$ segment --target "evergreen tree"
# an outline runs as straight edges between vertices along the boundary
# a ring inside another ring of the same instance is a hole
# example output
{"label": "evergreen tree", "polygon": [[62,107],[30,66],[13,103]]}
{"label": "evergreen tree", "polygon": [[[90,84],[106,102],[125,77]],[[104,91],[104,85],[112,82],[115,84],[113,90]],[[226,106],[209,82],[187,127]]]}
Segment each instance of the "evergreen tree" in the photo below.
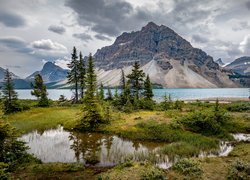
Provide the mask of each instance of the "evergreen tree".
{"label": "evergreen tree", "polygon": [[112,101],[113,100],[113,96],[110,88],[111,87],[108,87],[107,91],[108,89],[107,94],[107,98],[105,99]]}
{"label": "evergreen tree", "polygon": [[7,69],[5,73],[5,75],[3,87],[2,94],[3,92],[3,102],[4,106],[3,110],[5,114],[7,114],[18,111],[21,111],[20,105],[17,102],[17,94],[14,89],[14,85],[13,83],[12,76],[8,69]]}
{"label": "evergreen tree", "polygon": [[148,74],[144,83],[144,91],[143,95],[144,93],[144,98],[147,100],[152,100],[152,99],[154,95],[153,94],[152,85],[150,79]]}
{"label": "evergreen tree", "polygon": [[44,84],[42,76],[40,74],[36,74],[38,75],[35,75],[35,81],[34,85],[32,82],[31,86],[33,87],[33,91],[31,91],[31,95],[36,96],[38,98],[39,102],[38,101],[38,106],[43,107],[49,106],[49,99],[48,101],[46,86]]}
{"label": "evergreen tree", "polygon": [[115,100],[118,100],[119,98],[118,88],[116,86],[114,96]]}
{"label": "evergreen tree", "polygon": [[132,93],[135,98],[138,99],[139,99],[140,95],[140,91],[142,90],[143,86],[143,79],[145,76],[145,72],[144,74],[143,70],[140,70],[140,66],[138,62],[134,62],[136,63],[133,66],[132,73],[128,75],[127,76],[128,80],[129,78],[129,83],[131,86]]}
{"label": "evergreen tree", "polygon": [[105,97],[104,92],[104,88],[102,82],[100,85],[99,96],[100,101],[101,100],[104,100]]}
{"label": "evergreen tree", "polygon": [[78,70],[79,65],[77,53],[77,51],[75,47],[73,47],[73,51],[71,55],[71,61],[68,65],[68,66],[70,70],[68,73],[67,79],[68,77],[68,82],[69,84],[73,84],[74,85],[75,95],[74,99],[75,103],[78,102],[78,90],[79,74],[79,68]]}
{"label": "evergreen tree", "polygon": [[126,79],[125,74],[123,68],[121,71],[121,75],[120,86],[123,94],[124,89],[125,91],[126,85]]}
{"label": "evergreen tree", "polygon": [[84,105],[83,112],[84,110],[84,115],[80,123],[81,129],[84,130],[93,130],[97,127],[98,127],[100,123],[103,123],[103,117],[101,113],[101,108],[98,102],[97,95],[97,79],[94,68],[94,64],[93,59],[91,54],[89,55],[87,71],[86,76],[86,90],[84,100]]}
{"label": "evergreen tree", "polygon": [[82,54],[80,51],[79,58],[79,68],[78,66],[79,71],[79,75],[80,91],[81,99],[83,99],[84,95],[85,84],[86,74],[86,70],[84,60],[82,56]]}

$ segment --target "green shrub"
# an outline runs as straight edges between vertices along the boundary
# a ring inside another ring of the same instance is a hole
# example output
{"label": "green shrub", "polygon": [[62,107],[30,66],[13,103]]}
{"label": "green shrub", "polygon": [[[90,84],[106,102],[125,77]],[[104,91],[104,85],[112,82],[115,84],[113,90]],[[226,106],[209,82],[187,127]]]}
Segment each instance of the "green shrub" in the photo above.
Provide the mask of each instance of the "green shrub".
{"label": "green shrub", "polygon": [[246,163],[239,160],[237,160],[231,164],[228,171],[227,179],[232,180],[246,180],[250,179],[250,163]]}
{"label": "green shrub", "polygon": [[192,176],[199,177],[201,176],[203,172],[201,168],[199,163],[198,162],[191,159],[183,159],[177,162],[177,163],[173,165],[173,169],[182,174],[188,176]]}
{"label": "green shrub", "polygon": [[229,111],[235,112],[239,112],[250,111],[250,102],[243,102],[239,103],[232,103],[228,105],[227,105],[226,109]]}
{"label": "green shrub", "polygon": [[145,173],[142,174],[140,179],[143,180],[165,180],[166,178],[163,172],[160,170],[156,168],[151,170],[145,172]]}
{"label": "green shrub", "polygon": [[8,180],[9,178],[9,173],[7,173],[8,168],[8,164],[7,164],[0,162],[0,179],[3,180]]}
{"label": "green shrub", "polygon": [[183,125],[186,129],[196,133],[200,133],[204,135],[209,136],[215,135],[221,137],[229,137],[229,135],[227,131],[223,126],[230,123],[233,119],[222,111],[214,111],[208,110],[210,111],[196,112],[192,113],[186,116],[184,116],[178,119],[177,122]]}

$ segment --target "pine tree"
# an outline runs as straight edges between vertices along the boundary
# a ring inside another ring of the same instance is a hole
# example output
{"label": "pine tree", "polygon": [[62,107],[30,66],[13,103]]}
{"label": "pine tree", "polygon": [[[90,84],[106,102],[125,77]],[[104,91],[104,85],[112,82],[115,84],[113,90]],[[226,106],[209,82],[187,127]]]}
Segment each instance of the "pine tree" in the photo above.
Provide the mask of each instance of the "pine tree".
{"label": "pine tree", "polygon": [[91,54],[89,55],[87,71],[86,76],[86,90],[84,100],[84,105],[83,112],[84,110],[84,115],[80,123],[80,129],[85,130],[93,130],[99,126],[101,122],[102,124],[103,122],[103,116],[102,116],[100,104],[98,103],[97,94],[97,79],[94,68],[94,64],[93,59]]}
{"label": "pine tree", "polygon": [[3,94],[3,102],[4,106],[3,110],[5,114],[8,114],[14,112],[21,111],[20,105],[17,102],[17,94],[14,89],[14,85],[13,83],[12,76],[8,69],[7,69],[5,73],[4,83],[2,92]]}
{"label": "pine tree", "polygon": [[105,99],[112,101],[113,99],[113,97],[110,87],[108,87],[107,96],[107,98]]}
{"label": "pine tree", "polygon": [[133,65],[132,73],[128,75],[127,76],[128,80],[129,78],[129,83],[131,86],[132,93],[135,98],[138,99],[140,98],[140,91],[142,90],[143,86],[143,79],[145,76],[145,72],[144,74],[143,70],[140,70],[140,66],[138,62],[134,62],[136,63]]}
{"label": "pine tree", "polygon": [[152,100],[152,99],[154,95],[153,94],[152,85],[150,79],[148,74],[144,83],[144,90],[143,95],[144,93],[144,98],[147,100]]}
{"label": "pine tree", "polygon": [[79,74],[79,69],[78,71],[79,64],[78,60],[77,51],[75,47],[73,47],[73,51],[71,55],[72,57],[71,56],[71,61],[68,65],[68,66],[70,70],[68,73],[67,79],[68,77],[68,83],[70,84],[74,84],[75,96],[74,100],[76,104],[77,101],[78,103],[78,90]]}
{"label": "pine tree", "polygon": [[31,95],[36,96],[38,98],[39,102],[38,101],[38,106],[43,107],[49,106],[49,99],[48,101],[46,86],[44,84],[42,76],[40,74],[36,74],[38,75],[35,75],[35,81],[34,85],[33,83],[31,84],[33,88],[33,91],[31,91]]}
{"label": "pine tree", "polygon": [[80,51],[79,58],[79,65],[78,69],[79,71],[79,75],[80,91],[81,98],[82,100],[84,96],[85,82],[86,76],[86,72],[85,63],[83,57],[82,58],[82,54]]}
{"label": "pine tree", "polygon": [[99,98],[100,100],[104,100],[105,97],[104,92],[104,88],[102,82],[100,85],[99,94]]}
{"label": "pine tree", "polygon": [[125,74],[123,68],[121,71],[121,78],[120,83],[122,94],[125,89],[126,87],[126,79]]}

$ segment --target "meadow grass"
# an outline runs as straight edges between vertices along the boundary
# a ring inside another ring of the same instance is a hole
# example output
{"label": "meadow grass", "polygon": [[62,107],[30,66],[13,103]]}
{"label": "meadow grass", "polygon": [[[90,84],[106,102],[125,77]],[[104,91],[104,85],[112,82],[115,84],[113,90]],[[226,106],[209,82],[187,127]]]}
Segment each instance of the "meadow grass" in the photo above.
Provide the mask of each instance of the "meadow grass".
{"label": "meadow grass", "polygon": [[7,115],[2,117],[2,119],[9,122],[10,123],[20,131],[23,133],[26,133],[33,130],[45,130],[51,128],[55,128],[59,125],[63,125],[66,129],[70,129],[74,127],[76,123],[77,119],[80,115],[80,107],[70,107],[72,108],[64,107],[50,107],[46,108],[32,108],[29,110],[24,111]]}

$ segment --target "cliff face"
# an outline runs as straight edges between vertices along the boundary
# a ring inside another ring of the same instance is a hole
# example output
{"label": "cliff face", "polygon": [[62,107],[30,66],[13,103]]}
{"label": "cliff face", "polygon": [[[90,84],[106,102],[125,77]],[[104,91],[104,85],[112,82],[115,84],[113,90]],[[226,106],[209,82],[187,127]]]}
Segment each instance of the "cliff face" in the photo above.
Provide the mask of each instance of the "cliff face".
{"label": "cliff face", "polygon": [[144,27],[138,32],[124,33],[118,37],[112,45],[99,49],[94,56],[95,62],[98,69],[99,78],[98,79],[107,85],[118,85],[119,81],[117,77],[121,68],[125,69],[128,74],[130,72],[132,64],[136,61],[140,62],[141,66],[152,79],[153,83],[160,84],[165,87],[188,87],[192,88],[201,87],[235,87],[236,85],[230,80],[226,74],[222,72],[218,64],[213,61],[213,58],[200,49],[193,48],[191,44],[169,28],[163,25],[159,26],[151,22]]}

